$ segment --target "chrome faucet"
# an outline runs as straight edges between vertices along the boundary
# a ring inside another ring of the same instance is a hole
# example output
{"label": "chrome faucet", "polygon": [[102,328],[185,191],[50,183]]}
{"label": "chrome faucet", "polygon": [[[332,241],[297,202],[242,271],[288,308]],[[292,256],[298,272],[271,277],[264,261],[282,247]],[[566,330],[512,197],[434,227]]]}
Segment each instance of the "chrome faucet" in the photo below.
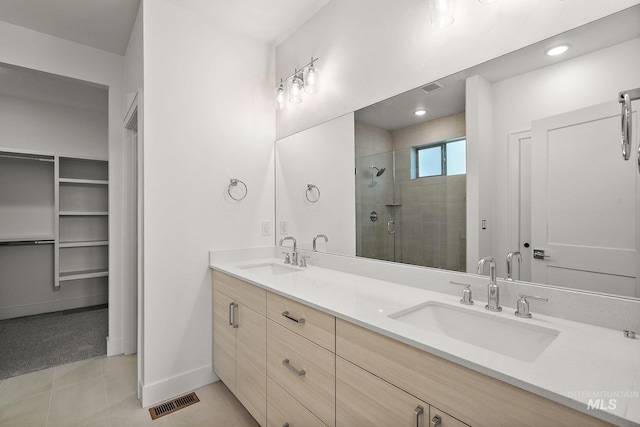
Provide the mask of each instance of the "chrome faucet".
{"label": "chrome faucet", "polygon": [[507,280],[514,280],[512,276],[513,269],[511,268],[513,267],[512,262],[514,257],[517,259],[518,263],[518,276],[517,280],[520,280],[520,272],[521,264],[522,260],[521,253],[517,251],[513,252],[511,252],[507,254],[506,258],[507,270]]}
{"label": "chrome faucet", "polygon": [[291,255],[291,264],[296,265],[298,265],[298,260],[297,243],[296,239],[292,236],[289,236],[282,238],[279,243],[280,246],[283,246],[283,242],[287,240],[292,240],[293,242],[293,251]]}
{"label": "chrome faucet", "polygon": [[487,299],[488,303],[484,308],[490,311],[494,311],[498,312],[503,310],[499,303],[499,288],[496,282],[496,269],[495,258],[488,256],[490,257],[485,257],[479,260],[478,265],[478,274],[483,274],[484,270],[485,262],[489,262],[489,269],[490,281],[488,285],[487,292],[488,297]]}
{"label": "chrome faucet", "polygon": [[328,238],[326,235],[322,234],[317,234],[313,239],[313,251],[316,252],[317,252],[316,241],[318,238],[324,238],[325,242],[328,242]]}

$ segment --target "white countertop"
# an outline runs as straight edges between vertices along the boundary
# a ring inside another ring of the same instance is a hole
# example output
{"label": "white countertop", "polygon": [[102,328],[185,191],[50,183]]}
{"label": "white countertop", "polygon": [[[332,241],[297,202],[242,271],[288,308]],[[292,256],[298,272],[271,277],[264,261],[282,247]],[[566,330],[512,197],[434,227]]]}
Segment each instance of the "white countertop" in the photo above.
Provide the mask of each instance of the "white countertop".
{"label": "white countertop", "polygon": [[[251,264],[271,263],[282,264],[282,259],[268,258],[249,258],[241,260],[212,256],[210,267],[247,281],[272,292],[285,296],[461,365],[586,413],[619,425],[632,426],[640,425],[640,340],[624,338],[622,332],[535,313],[533,303],[530,310],[535,315],[530,319],[520,319],[514,315],[515,307],[504,307],[502,312],[489,314],[515,321],[557,330],[561,334],[532,362],[525,362],[387,317],[391,314],[427,301],[433,301],[484,313],[485,301],[476,300],[476,305],[464,306],[459,303],[461,297],[310,265],[297,273],[275,275],[239,268]],[[605,409],[586,409],[590,399],[604,399]]]}

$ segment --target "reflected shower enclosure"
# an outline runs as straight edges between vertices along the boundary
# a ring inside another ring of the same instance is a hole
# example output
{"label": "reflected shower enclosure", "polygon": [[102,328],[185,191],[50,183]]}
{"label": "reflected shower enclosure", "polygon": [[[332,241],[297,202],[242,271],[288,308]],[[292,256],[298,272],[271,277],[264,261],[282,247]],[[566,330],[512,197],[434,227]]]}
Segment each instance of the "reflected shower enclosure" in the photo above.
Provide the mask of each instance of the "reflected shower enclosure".
{"label": "reflected shower enclosure", "polygon": [[[356,256],[458,271],[466,271],[466,173],[428,176],[418,171],[419,165],[418,154],[419,148],[431,147],[430,143],[416,144],[416,136],[429,127],[429,123],[413,126],[409,132],[405,129],[390,131],[356,121],[355,156],[356,180]],[[459,130],[455,136],[459,139],[461,135]],[[406,138],[404,133],[412,135]]]}

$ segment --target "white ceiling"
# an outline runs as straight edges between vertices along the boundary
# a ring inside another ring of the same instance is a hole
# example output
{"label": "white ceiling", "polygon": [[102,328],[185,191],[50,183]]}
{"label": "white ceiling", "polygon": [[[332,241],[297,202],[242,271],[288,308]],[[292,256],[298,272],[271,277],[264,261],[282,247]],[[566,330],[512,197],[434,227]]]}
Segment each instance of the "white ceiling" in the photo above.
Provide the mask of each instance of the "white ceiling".
{"label": "white ceiling", "polygon": [[[117,54],[124,55],[139,6],[140,0],[0,0],[0,20],[16,25]],[[176,5],[183,7],[207,18],[214,24],[230,29],[246,36],[271,44],[278,44],[329,2],[329,0],[166,0]]]}
{"label": "white ceiling", "polygon": [[[640,37],[640,5],[638,5],[556,36],[439,80],[444,87],[428,94],[420,87],[364,108],[355,112],[355,119],[360,122],[386,129],[390,131],[451,115],[465,110],[465,79],[474,75],[480,75],[491,83],[531,71],[633,39]],[[564,43],[569,44],[570,50],[564,55],[552,58],[544,54],[549,47]],[[417,117],[412,113],[417,109],[427,109],[427,115]]]}
{"label": "white ceiling", "polygon": [[328,3],[331,0],[166,0],[199,14],[205,16],[217,25],[231,29],[249,37],[272,44],[277,45],[297,29]]}

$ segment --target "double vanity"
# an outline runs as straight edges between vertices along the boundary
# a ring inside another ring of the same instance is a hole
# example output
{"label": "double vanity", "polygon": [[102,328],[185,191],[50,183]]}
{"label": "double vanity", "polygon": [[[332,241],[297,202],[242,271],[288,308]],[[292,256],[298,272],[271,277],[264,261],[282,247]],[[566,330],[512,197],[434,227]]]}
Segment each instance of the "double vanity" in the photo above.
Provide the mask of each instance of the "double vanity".
{"label": "double vanity", "polygon": [[[508,291],[516,283],[497,281],[504,294],[502,312],[485,310],[489,278],[408,266],[391,266],[381,262],[309,252],[307,267],[285,264],[281,246],[241,250],[211,252],[213,316],[213,370],[262,426],[469,426],[551,425],[555,426],[640,425],[640,340],[624,337],[623,332],[537,312],[541,306],[531,301],[530,318],[515,315],[516,302]],[[377,278],[376,268],[396,269],[397,279]]]}

